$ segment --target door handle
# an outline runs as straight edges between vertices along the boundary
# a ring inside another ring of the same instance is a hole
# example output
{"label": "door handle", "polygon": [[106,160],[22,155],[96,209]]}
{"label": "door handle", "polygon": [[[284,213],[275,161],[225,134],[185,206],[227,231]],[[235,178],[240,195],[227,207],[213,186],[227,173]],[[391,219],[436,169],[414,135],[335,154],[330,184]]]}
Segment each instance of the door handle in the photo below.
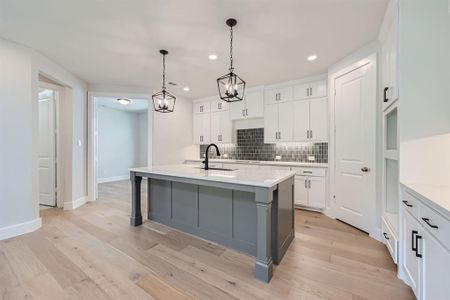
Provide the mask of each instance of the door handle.
{"label": "door handle", "polygon": [[434,225],[429,222],[430,221],[429,218],[422,218],[422,219],[426,224],[432,228],[436,229],[440,228],[436,225]]}
{"label": "door handle", "polygon": [[409,202],[405,200],[401,201],[408,207],[413,207],[413,205],[409,204]]}
{"label": "door handle", "polygon": [[366,173],[370,171],[370,168],[366,167],[362,167],[361,170],[361,171]]}
{"label": "door handle", "polygon": [[386,232],[383,233],[383,234],[386,240],[389,240],[390,239]]}
{"label": "door handle", "polygon": [[389,89],[389,87],[385,87],[383,91],[383,100],[384,102],[388,102],[389,100],[387,97],[387,92]]}
{"label": "door handle", "polygon": [[418,242],[419,239],[423,239],[421,238],[423,237],[417,234],[416,235],[415,239],[416,247],[415,251],[416,253],[416,257],[422,258],[422,254],[419,253]]}

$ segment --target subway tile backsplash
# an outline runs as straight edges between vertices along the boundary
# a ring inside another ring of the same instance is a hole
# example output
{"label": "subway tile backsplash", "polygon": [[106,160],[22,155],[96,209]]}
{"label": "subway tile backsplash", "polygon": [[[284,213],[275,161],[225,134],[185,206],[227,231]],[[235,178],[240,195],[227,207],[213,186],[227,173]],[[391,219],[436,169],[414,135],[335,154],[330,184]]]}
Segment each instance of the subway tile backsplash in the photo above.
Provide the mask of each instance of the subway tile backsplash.
{"label": "subway tile backsplash", "polygon": [[[274,161],[278,155],[282,157],[279,161],[328,163],[328,143],[300,143],[264,144],[264,128],[258,128],[256,129],[247,129],[237,130],[237,144],[232,144],[218,145],[222,156],[218,158],[212,149],[209,154],[210,158],[214,158],[242,160]],[[203,158],[207,145],[200,145],[200,158]],[[308,159],[314,157],[313,161]]]}

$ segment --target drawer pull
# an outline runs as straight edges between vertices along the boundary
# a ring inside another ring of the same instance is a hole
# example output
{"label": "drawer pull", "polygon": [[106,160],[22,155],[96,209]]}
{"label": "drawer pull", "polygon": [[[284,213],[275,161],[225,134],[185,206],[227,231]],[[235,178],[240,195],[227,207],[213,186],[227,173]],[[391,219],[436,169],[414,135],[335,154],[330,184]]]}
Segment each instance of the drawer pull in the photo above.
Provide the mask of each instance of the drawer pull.
{"label": "drawer pull", "polygon": [[303,171],[304,174],[312,174],[312,171]]}
{"label": "drawer pull", "polygon": [[418,240],[423,238],[421,237],[423,236],[421,236],[417,234],[415,239],[416,241],[416,247],[415,251],[416,253],[416,257],[422,258],[422,254],[419,253]]}
{"label": "drawer pull", "polygon": [[408,207],[413,207],[413,205],[409,204],[408,201],[404,200],[402,202]]}
{"label": "drawer pull", "polygon": [[389,240],[390,239],[386,232],[383,233],[383,234],[386,240]]}
{"label": "drawer pull", "polygon": [[429,218],[422,218],[422,219],[426,224],[432,228],[436,229],[440,228],[436,225],[434,225],[429,222],[430,221]]}

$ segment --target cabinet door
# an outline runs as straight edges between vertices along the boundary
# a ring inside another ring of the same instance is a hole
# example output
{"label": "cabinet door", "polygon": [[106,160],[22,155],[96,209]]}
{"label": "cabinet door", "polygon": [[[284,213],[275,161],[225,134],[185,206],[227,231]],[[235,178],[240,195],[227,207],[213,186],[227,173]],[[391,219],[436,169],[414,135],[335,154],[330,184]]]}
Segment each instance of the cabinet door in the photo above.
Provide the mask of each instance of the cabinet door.
{"label": "cabinet door", "polygon": [[230,114],[231,121],[232,120],[242,119],[246,118],[245,103],[245,101],[237,101],[229,104]]}
{"label": "cabinet door", "polygon": [[293,138],[293,103],[291,102],[278,103],[278,130],[279,128],[278,141],[281,142],[292,142]]}
{"label": "cabinet door", "polygon": [[201,128],[202,136],[201,134],[202,139],[201,144],[209,144],[210,142],[210,138],[211,126],[210,122],[211,118],[211,116],[208,112],[208,114],[201,114],[202,118],[201,124]]}
{"label": "cabinet door", "polygon": [[193,134],[194,144],[204,144],[208,142],[209,140],[209,133],[207,137],[205,134],[205,128],[206,126],[208,131],[209,129],[209,114],[194,114],[193,119]]}
{"label": "cabinet door", "polygon": [[294,203],[298,205],[308,206],[308,188],[307,186],[308,182],[308,178],[303,176],[295,176],[295,183],[294,188],[295,192],[294,197]]}
{"label": "cabinet door", "polygon": [[266,104],[270,104],[288,101],[292,100],[292,95],[293,95],[292,91],[292,87],[284,87],[280,88],[275,88],[266,90],[265,95]]}
{"label": "cabinet door", "polygon": [[230,119],[229,112],[230,111],[222,111],[218,113],[220,116],[219,120],[220,124],[219,135],[219,143],[231,143],[232,141],[232,123]]}
{"label": "cabinet door", "polygon": [[304,100],[302,101],[293,101],[293,115],[294,113],[293,120],[294,125],[293,132],[293,139],[298,142],[303,141],[308,141],[308,133],[310,121],[310,109],[308,100]]}
{"label": "cabinet door", "polygon": [[432,236],[424,230],[423,235],[423,260],[424,258],[422,273],[423,299],[448,299],[450,292],[450,288],[448,275],[448,271],[450,268],[450,252],[445,248]]}
{"label": "cabinet door", "polygon": [[326,204],[326,185],[325,178],[323,177],[309,177],[309,189],[308,206],[316,208],[325,208]]}
{"label": "cabinet door", "polygon": [[310,97],[313,98],[319,98],[326,97],[327,95],[327,84],[325,80],[321,80],[323,81],[318,81],[310,83]]}
{"label": "cabinet door", "polygon": [[278,141],[278,105],[276,104],[270,104],[265,106],[264,129],[264,139],[265,143],[273,143]]}
{"label": "cabinet door", "polygon": [[208,102],[195,102],[194,105],[194,114],[209,113],[210,111],[210,103]]}
{"label": "cabinet door", "polygon": [[420,226],[416,220],[408,213],[404,210],[403,219],[404,217],[403,232],[403,237],[404,241],[403,246],[403,251],[404,269],[413,290],[416,296],[418,297],[419,285],[420,258],[416,256],[416,251],[414,250],[416,247],[416,235],[421,234],[419,231]]}
{"label": "cabinet door", "polygon": [[328,134],[327,102],[327,98],[320,99],[310,100],[310,119],[309,117],[310,125],[310,140],[315,141],[321,141],[326,142],[328,139]]}
{"label": "cabinet door", "polygon": [[210,123],[210,139],[211,143],[219,143],[219,136],[221,133],[221,127],[220,129],[221,123],[221,115],[220,117],[221,112],[215,112],[210,114],[211,118]]}
{"label": "cabinet door", "polygon": [[229,103],[225,101],[219,99],[215,101],[212,101],[210,104],[210,108],[211,112],[225,111],[229,109]]}
{"label": "cabinet door", "polygon": [[245,109],[245,114],[247,118],[256,118],[263,117],[264,115],[264,105],[263,92],[261,91],[252,91],[254,92],[249,92],[245,97],[245,105],[246,105]]}
{"label": "cabinet door", "polygon": [[309,92],[310,84],[308,83],[306,84],[302,84],[294,86],[293,93],[293,99],[296,100],[301,100],[308,99],[309,97]]}

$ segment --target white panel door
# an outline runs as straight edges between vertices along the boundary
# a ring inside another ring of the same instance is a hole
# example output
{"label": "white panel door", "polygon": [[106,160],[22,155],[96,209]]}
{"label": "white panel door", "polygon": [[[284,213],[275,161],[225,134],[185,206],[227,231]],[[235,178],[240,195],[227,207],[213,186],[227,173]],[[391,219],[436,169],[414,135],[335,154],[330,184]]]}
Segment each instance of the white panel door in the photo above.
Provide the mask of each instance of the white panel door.
{"label": "white panel door", "polygon": [[448,268],[450,265],[450,252],[445,248],[433,237],[428,232],[424,231],[422,232],[423,238],[423,252],[419,245],[419,254],[422,254],[424,260],[423,265],[423,283],[423,299],[448,299],[450,292],[450,287],[448,273]]}
{"label": "white panel door", "polygon": [[266,143],[270,143],[277,142],[278,132],[278,105],[276,104],[265,105],[264,129],[264,139]]}
{"label": "white panel door", "polygon": [[374,201],[375,185],[375,178],[370,169],[375,160],[375,133],[376,83],[376,70],[372,61],[334,80],[336,92],[335,99],[335,182],[336,210],[337,218],[367,232],[372,228],[375,206]]}
{"label": "white panel door", "polygon": [[328,112],[327,105],[327,98],[322,98],[320,99],[310,100],[310,118],[309,116],[310,123],[310,140],[315,141],[328,141],[328,123],[327,110]]}
{"label": "white panel door", "polygon": [[279,130],[278,141],[281,142],[292,142],[293,138],[293,103],[291,102],[284,102],[278,104],[278,126]]}
{"label": "white panel door", "polygon": [[[56,161],[56,147],[55,134],[56,130],[55,113],[55,92],[47,89],[40,89],[39,104],[39,193],[40,205],[56,206],[56,169],[55,165]],[[44,97],[40,98],[42,94]]]}
{"label": "white panel door", "polygon": [[304,176],[295,176],[295,184],[294,189],[295,187],[294,204],[308,206],[308,178]]}
{"label": "white panel door", "polygon": [[327,85],[326,81],[318,81],[310,83],[310,97],[313,98],[319,98],[326,97],[327,95]]}
{"label": "white panel door", "polygon": [[245,101],[238,101],[230,103],[229,107],[230,111],[230,116],[231,120],[243,119],[246,118],[245,109]]}
{"label": "white panel door", "polygon": [[321,177],[309,177],[309,189],[308,206],[316,208],[325,208],[326,204],[326,187],[325,178]]}
{"label": "white panel door", "polygon": [[259,118],[264,116],[264,101],[263,94],[262,90],[260,91],[255,91],[247,93],[245,97],[245,105],[246,105],[245,109],[246,109],[245,113],[247,118]]}
{"label": "white panel door", "polygon": [[308,100],[304,100],[302,101],[297,101],[293,102],[293,124],[294,122],[293,137],[294,141],[300,142],[301,141],[308,141],[308,131],[310,128],[310,106]]}

